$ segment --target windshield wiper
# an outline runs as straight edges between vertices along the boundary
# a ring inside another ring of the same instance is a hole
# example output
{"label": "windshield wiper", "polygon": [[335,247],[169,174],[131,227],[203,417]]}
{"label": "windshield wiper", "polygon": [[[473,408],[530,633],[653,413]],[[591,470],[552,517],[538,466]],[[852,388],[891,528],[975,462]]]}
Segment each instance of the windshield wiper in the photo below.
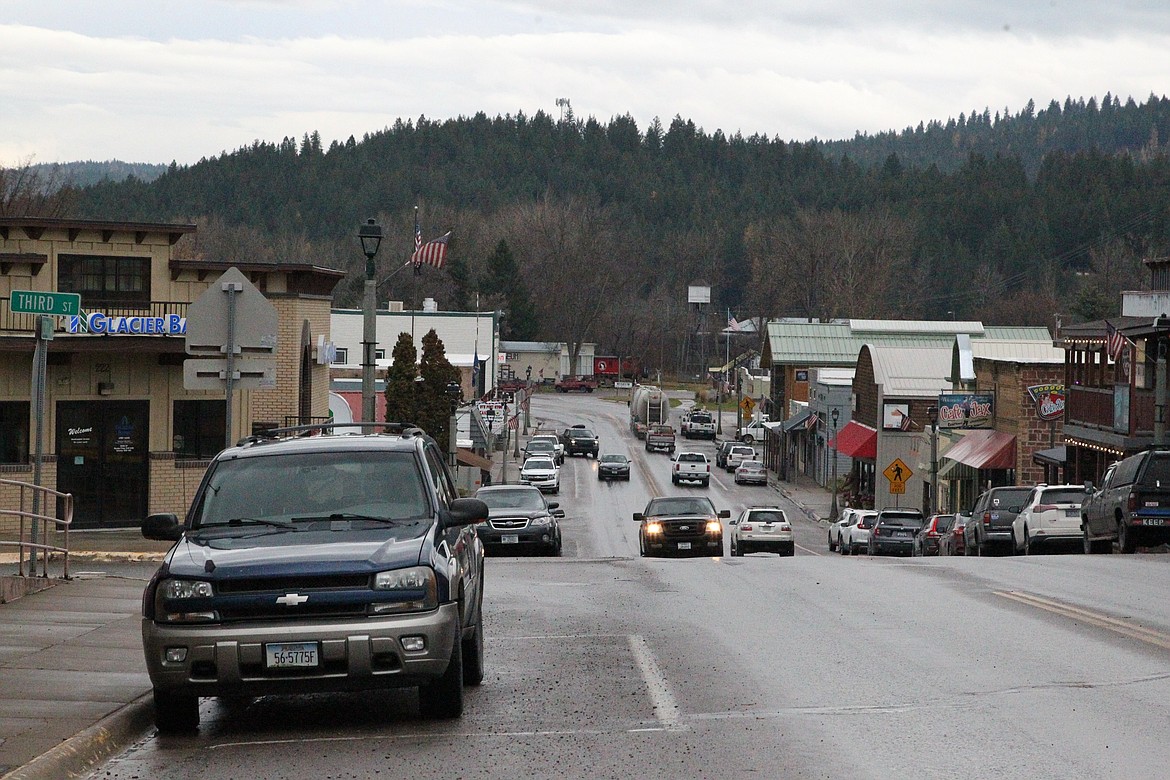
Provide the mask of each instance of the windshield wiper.
{"label": "windshield wiper", "polygon": [[386,524],[395,524],[415,522],[411,519],[387,517],[344,512],[338,512],[325,515],[297,517],[292,518],[293,522],[301,521],[322,520],[359,520],[376,522]]}
{"label": "windshield wiper", "polygon": [[265,525],[279,528],[294,529],[292,522],[283,520],[278,520],[265,518],[241,517],[230,519],[227,524],[230,527],[249,525]]}

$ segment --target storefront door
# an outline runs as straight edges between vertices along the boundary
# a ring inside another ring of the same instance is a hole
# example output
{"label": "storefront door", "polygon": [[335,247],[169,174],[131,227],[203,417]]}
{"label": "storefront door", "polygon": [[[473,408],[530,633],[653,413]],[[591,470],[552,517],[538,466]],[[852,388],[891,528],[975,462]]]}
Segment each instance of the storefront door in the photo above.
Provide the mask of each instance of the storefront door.
{"label": "storefront door", "polygon": [[74,495],[74,528],[112,528],[138,525],[145,518],[148,483],[148,435],[149,401],[86,401],[58,403],[56,448],[58,455],[57,489]]}

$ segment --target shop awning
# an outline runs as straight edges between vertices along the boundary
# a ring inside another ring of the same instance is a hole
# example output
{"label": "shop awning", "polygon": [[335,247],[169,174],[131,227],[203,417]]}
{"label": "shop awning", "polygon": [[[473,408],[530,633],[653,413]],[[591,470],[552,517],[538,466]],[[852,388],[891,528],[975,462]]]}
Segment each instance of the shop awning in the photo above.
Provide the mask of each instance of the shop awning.
{"label": "shop awning", "polygon": [[836,447],[837,451],[849,457],[855,458],[876,459],[876,448],[877,430],[851,419],[840,431],[835,439],[830,439],[829,447]]}
{"label": "shop awning", "polygon": [[493,465],[492,461],[473,452],[465,448],[461,447],[457,449],[456,458],[459,464],[490,471]]}
{"label": "shop awning", "polygon": [[1066,445],[1059,445],[1055,447],[1034,452],[1032,457],[1034,462],[1044,465],[1063,466],[1066,461]]}
{"label": "shop awning", "polygon": [[1010,469],[1016,466],[1016,437],[1010,434],[989,430],[976,430],[968,433],[951,447],[942,457],[948,460],[978,469]]}
{"label": "shop awning", "polygon": [[810,408],[806,406],[797,414],[782,423],[782,428],[785,433],[788,433],[799,428],[803,428],[806,424],[812,412]]}

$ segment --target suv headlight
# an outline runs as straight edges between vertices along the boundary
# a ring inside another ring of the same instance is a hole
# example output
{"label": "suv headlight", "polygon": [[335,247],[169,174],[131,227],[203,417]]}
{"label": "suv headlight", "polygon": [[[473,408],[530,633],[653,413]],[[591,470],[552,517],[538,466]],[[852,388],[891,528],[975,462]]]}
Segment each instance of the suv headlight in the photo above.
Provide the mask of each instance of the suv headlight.
{"label": "suv headlight", "polygon": [[155,594],[155,618],[158,622],[173,623],[189,623],[214,622],[219,618],[214,610],[200,608],[210,606],[203,602],[215,596],[211,582],[198,580],[168,579],[160,583]]}
{"label": "suv headlight", "polygon": [[536,526],[542,526],[549,525],[552,520],[551,516],[546,515],[536,517],[531,520],[531,525]]}
{"label": "suv headlight", "polygon": [[433,610],[438,606],[436,577],[433,569],[426,565],[375,573],[371,586],[374,591],[390,594],[393,600],[378,601],[371,604],[371,609],[374,614]]}

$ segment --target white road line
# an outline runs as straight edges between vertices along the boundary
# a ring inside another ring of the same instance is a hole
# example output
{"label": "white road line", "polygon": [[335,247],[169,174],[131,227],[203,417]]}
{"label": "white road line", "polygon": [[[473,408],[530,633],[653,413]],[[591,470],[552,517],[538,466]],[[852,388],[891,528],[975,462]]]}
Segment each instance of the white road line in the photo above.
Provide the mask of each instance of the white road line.
{"label": "white road line", "polygon": [[628,637],[629,646],[647,687],[651,700],[655,716],[666,730],[675,730],[686,728],[680,724],[679,708],[670,690],[668,682],[658,665],[648,644],[642,636],[634,634]]}

